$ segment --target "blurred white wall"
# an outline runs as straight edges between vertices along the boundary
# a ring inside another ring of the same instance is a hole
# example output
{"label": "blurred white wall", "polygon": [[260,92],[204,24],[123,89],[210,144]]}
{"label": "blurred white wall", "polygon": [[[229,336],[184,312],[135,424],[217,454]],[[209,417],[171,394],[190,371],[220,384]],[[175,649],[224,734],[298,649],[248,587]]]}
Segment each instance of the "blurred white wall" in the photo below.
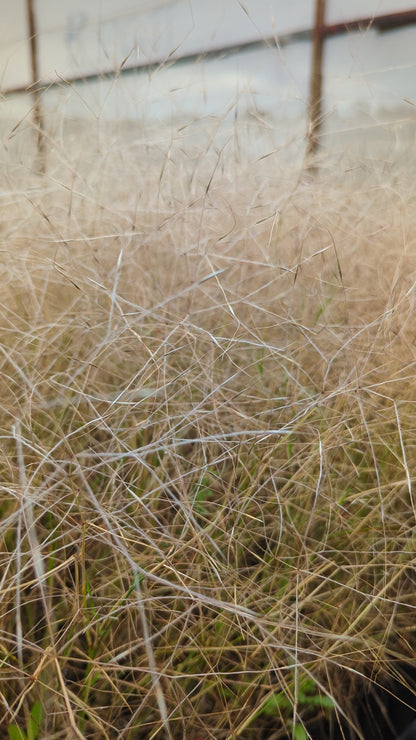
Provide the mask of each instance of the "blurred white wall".
{"label": "blurred white wall", "polygon": [[[315,0],[146,0],[34,0],[38,32],[39,68],[41,79],[52,80],[120,68],[138,62],[165,61],[159,70],[82,84],[62,85],[45,93],[42,100],[45,110],[77,118],[149,121],[187,120],[204,116],[267,115],[283,121],[306,119],[307,114],[311,50],[310,42],[298,42],[279,48],[249,50],[222,58],[177,65],[169,64],[173,57],[307,29],[313,25]],[[371,29],[329,39],[325,43],[324,66],[324,105],[329,121],[365,112],[376,117],[381,112],[416,104],[416,92],[414,88],[416,25],[383,34]],[[2,90],[30,83],[30,65],[27,35],[26,0],[0,0],[2,23],[0,27],[0,76]],[[409,1],[395,0],[327,0],[327,23],[409,9]],[[0,116],[12,122],[28,114],[33,101],[30,95],[2,98]]]}

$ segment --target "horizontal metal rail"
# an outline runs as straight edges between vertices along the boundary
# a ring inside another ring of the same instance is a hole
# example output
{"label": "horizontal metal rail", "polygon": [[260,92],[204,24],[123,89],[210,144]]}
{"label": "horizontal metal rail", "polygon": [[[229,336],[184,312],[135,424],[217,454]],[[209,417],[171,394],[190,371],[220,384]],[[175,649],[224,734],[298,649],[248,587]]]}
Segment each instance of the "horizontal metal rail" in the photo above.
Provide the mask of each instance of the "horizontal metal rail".
{"label": "horizontal metal rail", "polygon": [[[180,65],[204,61],[212,59],[220,59],[246,51],[268,48],[272,49],[284,47],[296,42],[312,40],[315,33],[314,29],[305,29],[281,35],[270,36],[262,39],[249,40],[236,44],[213,47],[203,52],[192,52],[181,55],[175,52],[165,57],[149,61],[140,61],[134,64],[129,64],[127,59],[120,67],[79,75],[69,76],[65,78],[58,75],[55,79],[43,80],[27,85],[20,85],[0,90],[0,95],[5,96],[37,91],[41,91],[65,85],[81,84],[116,78],[122,75],[131,75],[141,72],[151,72],[172,65]],[[318,32],[325,38],[331,37],[354,31],[374,29],[382,33],[416,23],[416,9],[411,10],[355,19],[334,24],[323,25]]]}

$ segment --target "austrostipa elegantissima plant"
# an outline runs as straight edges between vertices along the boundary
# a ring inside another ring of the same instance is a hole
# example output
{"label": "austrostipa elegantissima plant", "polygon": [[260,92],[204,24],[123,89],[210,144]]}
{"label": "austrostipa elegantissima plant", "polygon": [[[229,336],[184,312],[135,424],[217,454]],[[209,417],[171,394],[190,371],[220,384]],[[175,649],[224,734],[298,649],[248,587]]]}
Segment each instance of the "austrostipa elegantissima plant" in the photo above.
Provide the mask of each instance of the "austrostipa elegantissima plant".
{"label": "austrostipa elegantissima plant", "polygon": [[40,723],[38,737],[124,738],[302,738],[317,717],[359,729],[354,703],[358,685],[368,680],[382,684],[414,653],[414,347],[413,184],[374,171],[362,180],[325,173],[312,182],[276,168],[271,158],[238,165],[212,148],[191,172],[182,156],[183,139],[169,143],[169,160],[158,159],[125,135],[105,153],[88,150],[83,164],[57,141],[51,141],[46,175],[31,179],[10,161],[1,197],[8,214],[3,223],[0,384],[2,554],[0,644],[2,668],[0,725],[23,739]]}

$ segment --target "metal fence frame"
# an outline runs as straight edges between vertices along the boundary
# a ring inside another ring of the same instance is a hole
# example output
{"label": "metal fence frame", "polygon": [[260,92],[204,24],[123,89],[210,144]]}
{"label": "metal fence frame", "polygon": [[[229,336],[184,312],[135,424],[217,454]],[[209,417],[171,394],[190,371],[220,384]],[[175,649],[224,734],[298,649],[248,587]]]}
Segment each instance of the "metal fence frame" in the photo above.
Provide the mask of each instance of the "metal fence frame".
{"label": "metal fence frame", "polygon": [[411,25],[416,23],[416,9],[368,17],[355,18],[351,20],[329,25],[325,24],[326,0],[315,0],[315,26],[279,36],[272,36],[258,40],[250,40],[242,43],[212,48],[206,52],[183,54],[175,53],[163,59],[157,59],[150,62],[126,63],[115,69],[108,69],[88,74],[50,80],[43,80],[39,78],[37,31],[35,5],[35,0],[26,0],[26,11],[30,52],[32,81],[29,86],[25,85],[10,87],[2,91],[3,95],[30,93],[33,97],[33,119],[38,135],[38,149],[41,154],[44,144],[43,138],[44,121],[41,103],[41,95],[45,90],[66,84],[83,83],[105,79],[113,79],[121,75],[128,75],[157,70],[167,65],[176,65],[217,58],[235,54],[243,50],[263,48],[281,48],[297,41],[308,40],[313,42],[312,62],[309,95],[309,123],[307,135],[307,154],[309,158],[317,151],[319,144],[319,134],[322,122],[322,92],[323,78],[322,65],[325,39],[354,31],[363,31],[374,29],[383,32]]}

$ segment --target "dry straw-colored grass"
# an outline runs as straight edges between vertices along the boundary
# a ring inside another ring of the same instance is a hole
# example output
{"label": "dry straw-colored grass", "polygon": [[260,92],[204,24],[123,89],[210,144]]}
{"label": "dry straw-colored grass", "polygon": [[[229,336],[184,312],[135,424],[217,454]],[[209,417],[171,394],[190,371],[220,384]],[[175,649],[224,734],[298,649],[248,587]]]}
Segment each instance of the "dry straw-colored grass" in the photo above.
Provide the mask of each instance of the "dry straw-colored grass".
{"label": "dry straw-colored grass", "polygon": [[6,738],[10,724],[26,729],[33,706],[39,709],[41,738],[104,738],[235,739],[301,737],[301,726],[324,712],[357,728],[354,697],[361,678],[381,684],[414,654],[416,590],[414,573],[415,469],[415,200],[414,185],[377,168],[365,176],[341,169],[308,179],[279,168],[273,157],[240,167],[213,149],[198,159],[179,143],[169,152],[113,141],[109,147],[68,151],[50,140],[46,175],[34,175],[24,160],[6,162],[2,199],[0,370],[1,520],[0,725]]}

